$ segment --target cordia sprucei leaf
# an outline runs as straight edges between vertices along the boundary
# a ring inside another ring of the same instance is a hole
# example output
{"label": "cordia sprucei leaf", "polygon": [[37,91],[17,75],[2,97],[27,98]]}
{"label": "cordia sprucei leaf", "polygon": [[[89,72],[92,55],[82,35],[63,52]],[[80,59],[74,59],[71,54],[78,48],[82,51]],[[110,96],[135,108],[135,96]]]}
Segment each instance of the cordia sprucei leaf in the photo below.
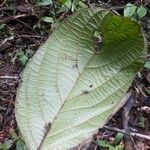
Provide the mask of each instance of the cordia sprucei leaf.
{"label": "cordia sprucei leaf", "polygon": [[[116,111],[122,99],[132,82],[138,70],[142,68],[146,57],[145,42],[139,25],[128,18],[118,16],[113,13],[101,8],[95,9],[84,9],[76,13],[63,22],[58,28],[54,30],[44,45],[41,46],[27,65],[22,76],[22,83],[21,83],[17,93],[16,112],[16,117],[18,125],[27,146],[31,150],[65,150],[70,149],[76,146],[92,136],[97,130],[99,128],[103,126],[114,111]],[[98,49],[95,49],[95,42],[93,37],[95,32],[99,32],[102,38],[102,42]]]}

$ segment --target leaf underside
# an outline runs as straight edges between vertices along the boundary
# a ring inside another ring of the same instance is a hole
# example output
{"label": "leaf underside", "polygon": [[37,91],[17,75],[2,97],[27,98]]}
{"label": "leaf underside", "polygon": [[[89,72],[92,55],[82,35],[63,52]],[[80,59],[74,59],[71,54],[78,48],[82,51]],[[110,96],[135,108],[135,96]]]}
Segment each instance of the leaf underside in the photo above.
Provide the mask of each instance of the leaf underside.
{"label": "leaf underside", "polygon": [[[76,13],[62,23],[50,36],[43,46],[42,45],[29,62],[23,73],[22,78],[23,81],[18,89],[16,107],[16,117],[18,125],[28,148],[32,150],[40,149],[41,150],[63,150],[70,149],[79,144],[96,133],[97,129],[103,126],[109,117],[120,103],[121,100],[131,84],[137,72],[143,65],[146,53],[144,49],[144,42],[140,27],[137,23],[128,19],[117,16],[107,10],[98,8],[99,9],[85,9]],[[102,42],[100,45],[99,49],[96,49],[94,38],[93,39],[95,31],[99,32],[102,38]]]}

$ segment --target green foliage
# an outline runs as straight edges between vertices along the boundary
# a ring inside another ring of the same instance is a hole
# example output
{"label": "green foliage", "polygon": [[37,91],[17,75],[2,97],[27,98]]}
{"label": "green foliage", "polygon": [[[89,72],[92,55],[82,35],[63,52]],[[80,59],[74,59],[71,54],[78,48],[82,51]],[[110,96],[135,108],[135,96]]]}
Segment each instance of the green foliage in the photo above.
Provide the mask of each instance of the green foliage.
{"label": "green foliage", "polygon": [[16,150],[27,150],[27,149],[24,142],[20,139],[18,139],[16,143]]}
{"label": "green foliage", "polygon": [[117,134],[113,142],[113,145],[108,142],[109,141],[104,140],[100,140],[98,141],[98,145],[100,145],[100,146],[105,148],[109,148],[109,150],[123,150],[124,146],[119,143],[122,141],[124,134],[120,133],[117,133]]}
{"label": "green foliage", "polygon": [[84,2],[80,0],[78,4],[78,9],[79,9],[82,8],[80,9],[84,8],[88,8],[88,7]]}
{"label": "green foliage", "polygon": [[124,134],[122,133],[117,133],[117,134],[114,140],[114,144],[117,145],[120,143],[123,138]]}
{"label": "green foliage", "polygon": [[8,140],[4,142],[4,143],[0,145],[0,149],[3,150],[7,150],[11,148],[13,148],[11,147],[15,144],[13,143],[16,143],[16,150],[27,150],[25,143],[21,140],[19,136],[17,136],[16,132],[13,130],[9,130],[9,135],[10,133],[11,140]]}
{"label": "green foliage", "polygon": [[133,17],[131,16],[135,15],[137,7],[137,6],[134,5],[130,3],[128,3],[125,8],[124,11],[124,16],[127,17]]}
{"label": "green foliage", "polygon": [[28,57],[22,49],[20,49],[17,55],[18,55],[18,58],[22,65],[25,65],[28,59]]}
{"label": "green foliage", "polygon": [[144,17],[145,15],[146,17],[147,12],[147,8],[146,8],[142,6],[140,6],[139,8],[138,6],[137,12],[138,16],[140,19]]}
{"label": "green foliage", "polygon": [[[118,110],[122,103],[122,99],[132,82],[138,70],[143,68],[146,56],[145,43],[139,24],[136,22],[124,17],[118,16],[108,10],[101,8],[96,8],[92,9],[83,9],[77,12],[66,20],[55,29],[43,46],[42,45],[29,62],[23,73],[22,82],[17,92],[16,111],[16,117],[19,128],[23,136],[28,149],[35,150],[39,149],[44,150],[48,149],[53,150],[57,149],[64,150],[69,149],[79,144],[90,137],[101,127],[106,123],[111,114]],[[100,33],[102,40],[101,46],[95,49],[95,36],[100,36],[96,33]],[[121,149],[119,145],[114,148]]]}
{"label": "green foliage", "polygon": [[124,16],[127,17],[131,18],[133,20],[138,21],[145,16],[146,16],[147,12],[147,8],[141,5],[142,6],[137,6],[133,4],[129,3],[128,3],[125,8],[124,11]]}
{"label": "green foliage", "polygon": [[14,140],[9,140],[5,141],[5,143],[1,144],[0,145],[0,149],[2,150],[6,150],[10,149],[14,142],[12,141]]}
{"label": "green foliage", "polygon": [[0,24],[0,30],[4,29],[6,25],[7,24]]}
{"label": "green foliage", "polygon": [[97,31],[94,32],[94,37],[101,39],[101,36],[99,32]]}
{"label": "green foliage", "polygon": [[57,0],[62,4],[65,4],[67,1],[71,1],[69,0]]}
{"label": "green foliage", "polygon": [[36,5],[39,6],[44,6],[51,5],[52,4],[52,0],[37,0]]}
{"label": "green foliage", "polygon": [[150,69],[150,61],[147,61],[144,66],[145,68]]}
{"label": "green foliage", "polygon": [[39,27],[40,29],[41,25],[41,21],[43,21],[47,23],[57,23],[58,20],[57,20],[60,13],[63,13],[69,11],[74,12],[84,8],[87,8],[87,6],[84,2],[84,0],[54,0],[56,1],[48,0],[37,0],[36,2],[36,6],[49,6],[50,10],[49,9],[49,13],[44,16],[42,16],[38,24],[38,25],[33,26],[36,27],[34,28]]}
{"label": "green foliage", "polygon": [[149,97],[150,95],[150,89],[146,89],[145,91],[146,95],[147,93]]}
{"label": "green foliage", "polygon": [[76,10],[80,10],[82,8],[87,8],[87,5],[81,0],[57,0],[61,2],[62,6],[62,8],[61,9],[65,7],[67,7],[67,9],[69,9],[73,12]]}
{"label": "green foliage", "polygon": [[110,148],[108,147],[113,147],[108,141],[104,140],[99,140],[98,142],[98,146],[99,144],[101,147]]}
{"label": "green foliage", "polygon": [[116,146],[111,145],[108,141],[103,140],[99,140],[98,143],[98,145],[104,148],[108,148],[110,150],[123,150],[124,148],[124,146],[122,145],[114,145]]}
{"label": "green foliage", "polygon": [[54,23],[54,19],[51,17],[46,16],[42,18],[43,21],[49,23]]}
{"label": "green foliage", "polygon": [[139,125],[143,128],[145,128],[145,121],[147,119],[142,116],[140,116]]}

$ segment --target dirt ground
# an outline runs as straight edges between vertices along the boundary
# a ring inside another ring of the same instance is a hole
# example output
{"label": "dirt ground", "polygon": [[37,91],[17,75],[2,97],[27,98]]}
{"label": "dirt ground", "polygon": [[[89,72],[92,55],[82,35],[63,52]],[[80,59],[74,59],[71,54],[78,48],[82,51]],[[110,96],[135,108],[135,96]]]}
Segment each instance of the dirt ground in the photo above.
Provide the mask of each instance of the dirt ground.
{"label": "dirt ground", "polygon": [[[23,70],[28,59],[31,58],[41,44],[46,40],[48,36],[52,31],[55,26],[50,23],[45,22],[40,19],[43,17],[49,15],[54,15],[54,11],[48,11],[51,10],[50,6],[36,6],[36,0],[0,0],[0,144],[7,143],[9,140],[11,144],[7,149],[13,150],[17,149],[16,144],[17,139],[21,137],[19,133],[15,118],[14,109],[15,100],[16,96],[16,91],[19,83],[22,70]],[[145,68],[137,74],[137,75],[130,89],[132,92],[132,102],[129,107],[127,106],[123,107],[108,123],[106,127],[99,130],[99,132],[95,135],[93,135],[93,142],[89,144],[87,149],[92,150],[102,150],[106,149],[99,146],[96,141],[99,139],[108,140],[111,144],[118,131],[114,128],[120,129],[124,129],[126,119],[123,115],[126,107],[129,113],[128,116],[129,118],[127,126],[126,126],[130,132],[135,132],[144,135],[150,135],[150,70]],[[114,7],[120,9],[116,9],[121,15],[123,12],[122,6],[125,6],[128,2],[135,3],[138,5],[143,5],[150,9],[150,0],[108,0],[103,0],[98,2],[97,0],[90,1],[86,1],[91,4],[95,3],[105,7]],[[121,142],[123,146],[127,144],[130,148],[131,144],[135,149],[140,150],[150,150],[150,140],[133,136],[132,136],[131,140],[127,134]],[[148,50],[147,61],[150,61],[150,12],[148,12],[146,16],[140,22],[143,28],[147,38],[149,47]],[[55,13],[55,18],[61,21],[72,13],[70,11],[66,11],[56,14]],[[111,127],[114,129],[108,129],[107,127]]]}

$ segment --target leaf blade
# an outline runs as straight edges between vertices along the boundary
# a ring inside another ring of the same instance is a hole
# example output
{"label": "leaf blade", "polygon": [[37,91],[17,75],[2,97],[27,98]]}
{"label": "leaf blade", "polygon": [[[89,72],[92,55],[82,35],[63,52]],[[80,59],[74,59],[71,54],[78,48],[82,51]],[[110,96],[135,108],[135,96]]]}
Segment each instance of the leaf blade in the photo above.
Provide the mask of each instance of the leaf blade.
{"label": "leaf blade", "polygon": [[[75,146],[92,135],[99,127],[103,126],[113,110],[118,104],[130,85],[136,73],[143,65],[145,54],[143,55],[144,42],[141,33],[139,25],[132,21],[126,18],[122,18],[110,15],[103,19],[109,11],[103,9],[99,10],[93,10],[85,9],[76,14],[63,24],[51,35],[49,39],[37,52],[29,63],[23,74],[23,82],[17,96],[18,102],[16,109],[16,118],[29,149],[37,149],[40,145],[40,149],[46,150],[49,149],[67,149]],[[94,32],[101,29],[103,43],[99,51],[95,51],[95,47],[93,39]],[[130,25],[135,26],[129,30],[127,30]],[[49,122],[52,126],[47,130]],[[134,36],[129,34],[129,32],[134,33]],[[114,32],[119,28],[118,32]],[[120,35],[120,31],[124,33]],[[121,24],[122,27],[118,28]]]}

